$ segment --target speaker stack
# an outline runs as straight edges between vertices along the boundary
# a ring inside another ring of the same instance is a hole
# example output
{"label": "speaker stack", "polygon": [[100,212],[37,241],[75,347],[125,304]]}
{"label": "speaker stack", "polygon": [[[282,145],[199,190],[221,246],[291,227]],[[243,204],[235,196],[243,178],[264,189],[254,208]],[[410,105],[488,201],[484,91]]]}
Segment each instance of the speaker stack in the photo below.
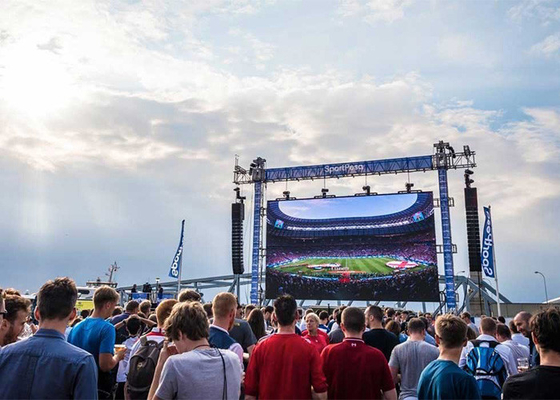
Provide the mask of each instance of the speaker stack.
{"label": "speaker stack", "polygon": [[234,274],[244,274],[243,253],[243,232],[244,210],[244,205],[242,202],[232,203],[232,265]]}
{"label": "speaker stack", "polygon": [[464,189],[466,212],[467,238],[468,242],[469,264],[469,268],[471,272],[481,272],[481,247],[480,234],[478,210],[477,188],[468,187]]}

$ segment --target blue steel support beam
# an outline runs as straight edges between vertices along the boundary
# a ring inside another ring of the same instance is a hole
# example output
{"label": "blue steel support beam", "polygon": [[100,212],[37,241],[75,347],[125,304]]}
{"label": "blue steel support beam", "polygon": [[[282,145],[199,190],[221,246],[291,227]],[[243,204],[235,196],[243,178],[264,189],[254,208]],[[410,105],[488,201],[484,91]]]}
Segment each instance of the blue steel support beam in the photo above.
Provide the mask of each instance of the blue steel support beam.
{"label": "blue steel support beam", "polygon": [[444,166],[438,169],[440,200],[440,206],[442,225],[443,248],[445,284],[446,302],[448,309],[455,309],[456,305],[453,262],[452,243],[450,217],[448,191],[447,170]]}
{"label": "blue steel support beam", "polygon": [[414,157],[369,161],[328,164],[308,166],[277,168],[271,168],[266,170],[266,182],[270,182],[290,180],[297,180],[350,177],[351,176],[376,175],[404,172],[425,171],[430,171],[435,169],[433,162],[433,156],[420,156]]}
{"label": "blue steel support beam", "polygon": [[254,201],[253,220],[254,224],[253,235],[252,260],[251,267],[251,290],[250,295],[252,304],[258,304],[259,276],[260,247],[261,229],[261,212],[263,188],[264,183],[258,181],[254,183]]}

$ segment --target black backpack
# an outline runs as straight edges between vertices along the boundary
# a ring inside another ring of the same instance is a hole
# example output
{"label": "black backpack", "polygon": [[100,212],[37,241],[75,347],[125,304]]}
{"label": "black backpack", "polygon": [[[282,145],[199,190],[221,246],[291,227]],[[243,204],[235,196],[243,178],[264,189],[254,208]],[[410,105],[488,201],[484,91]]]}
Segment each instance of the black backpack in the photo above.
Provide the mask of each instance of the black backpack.
{"label": "black backpack", "polygon": [[159,343],[150,339],[146,336],[140,337],[140,346],[135,354],[131,358],[129,362],[129,371],[127,377],[127,391],[130,399],[147,399],[160,353],[163,347],[163,341]]}

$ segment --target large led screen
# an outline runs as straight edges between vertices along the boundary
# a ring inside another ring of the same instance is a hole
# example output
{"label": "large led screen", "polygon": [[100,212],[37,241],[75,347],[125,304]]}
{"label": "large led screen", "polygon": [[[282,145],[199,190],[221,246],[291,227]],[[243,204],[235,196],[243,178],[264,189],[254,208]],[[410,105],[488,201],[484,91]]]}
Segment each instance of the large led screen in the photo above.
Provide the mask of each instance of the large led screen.
{"label": "large led screen", "polygon": [[432,192],[418,193],[269,201],[267,211],[266,298],[274,298],[282,294],[290,294],[299,299],[374,300],[399,301],[439,301],[438,279],[433,202]]}

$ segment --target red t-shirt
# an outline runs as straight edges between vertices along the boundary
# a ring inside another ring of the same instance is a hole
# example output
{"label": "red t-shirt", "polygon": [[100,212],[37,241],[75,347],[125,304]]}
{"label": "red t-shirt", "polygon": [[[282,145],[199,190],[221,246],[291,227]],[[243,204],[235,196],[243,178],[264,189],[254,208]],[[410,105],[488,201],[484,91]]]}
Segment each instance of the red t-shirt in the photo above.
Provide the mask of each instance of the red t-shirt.
{"label": "red t-shirt", "polygon": [[327,334],[321,330],[318,330],[316,336],[310,336],[308,330],[304,330],[306,331],[303,331],[301,336],[305,338],[307,340],[312,344],[313,344],[320,354],[321,354],[322,350],[329,344],[329,338]]}
{"label": "red t-shirt", "polygon": [[295,334],[275,334],[257,344],[251,356],[245,379],[245,394],[264,399],[311,399],[311,385],[316,393],[322,393],[328,391],[320,356],[313,346],[300,336]]}
{"label": "red t-shirt", "polygon": [[328,399],[382,399],[382,393],[395,388],[390,369],[383,353],[377,349],[367,345],[361,339],[346,339],[341,343],[328,346],[322,352],[323,367],[328,385]]}

